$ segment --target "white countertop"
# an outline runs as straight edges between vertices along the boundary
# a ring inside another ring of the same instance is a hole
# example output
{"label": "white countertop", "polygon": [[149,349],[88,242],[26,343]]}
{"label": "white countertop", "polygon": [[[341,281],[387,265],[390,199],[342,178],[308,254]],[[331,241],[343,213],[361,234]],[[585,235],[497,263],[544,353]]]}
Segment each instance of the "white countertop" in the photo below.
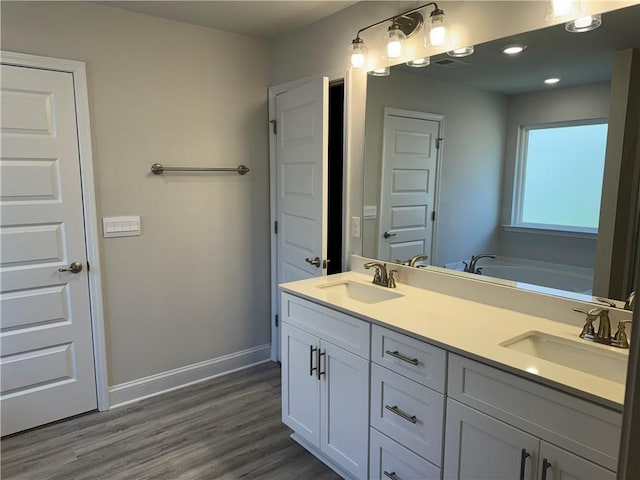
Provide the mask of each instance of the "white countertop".
{"label": "white countertop", "polygon": [[[510,310],[463,299],[399,283],[393,291],[403,296],[370,305],[317,287],[347,280],[370,284],[372,276],[354,272],[338,274],[283,284],[279,287],[284,291],[319,303],[363,319],[410,335],[448,350],[545,384],[616,410],[621,411],[624,399],[625,385],[540,359],[500,346],[502,342],[530,331],[537,331],[574,341],[585,342],[579,339],[580,328],[575,326]],[[589,343],[594,348],[599,348],[628,356],[628,350]]]}

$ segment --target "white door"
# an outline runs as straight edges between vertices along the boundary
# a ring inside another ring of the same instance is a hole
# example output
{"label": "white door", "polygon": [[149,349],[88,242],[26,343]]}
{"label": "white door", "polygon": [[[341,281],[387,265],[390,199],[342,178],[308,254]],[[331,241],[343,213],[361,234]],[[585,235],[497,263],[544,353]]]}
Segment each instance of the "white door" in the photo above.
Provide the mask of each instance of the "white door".
{"label": "white door", "polygon": [[440,125],[438,121],[392,115],[385,112],[381,185],[380,216],[378,243],[378,258],[389,261],[408,260],[416,255],[428,255],[429,259],[423,263],[431,263],[432,255],[433,220],[435,195],[439,129]]}
{"label": "white door", "polygon": [[281,329],[283,342],[282,347],[282,421],[299,435],[319,449],[320,443],[320,399],[318,374],[319,346],[319,339],[312,335],[284,322]]}
{"label": "white door", "polygon": [[539,473],[538,478],[543,480],[615,480],[616,474],[597,465],[587,460],[545,442],[541,440],[540,445],[540,457],[538,469]]}
{"label": "white door", "polygon": [[[323,275],[326,270],[327,244],[328,127],[328,78],[322,77],[276,96],[277,132],[276,162],[277,256],[277,284]],[[275,335],[276,340],[280,341],[280,335]],[[281,302],[278,294],[276,302]]]}
{"label": "white door", "polygon": [[[1,188],[1,252],[1,384],[2,436],[97,408],[80,170],[73,76],[69,73],[2,65],[1,132],[2,149],[0,164]],[[69,267],[72,262],[78,262],[83,269],[77,273],[58,271]]]}
{"label": "white door", "polygon": [[321,450],[335,462],[356,478],[362,479],[367,478],[368,466],[369,398],[369,362],[364,359],[321,339],[321,355],[319,363],[321,378],[320,402],[321,406]]}
{"label": "white door", "polygon": [[532,480],[536,479],[539,440],[535,437],[473,409],[449,399],[447,403],[443,478],[447,479],[466,480],[512,480],[518,478],[525,480]]}

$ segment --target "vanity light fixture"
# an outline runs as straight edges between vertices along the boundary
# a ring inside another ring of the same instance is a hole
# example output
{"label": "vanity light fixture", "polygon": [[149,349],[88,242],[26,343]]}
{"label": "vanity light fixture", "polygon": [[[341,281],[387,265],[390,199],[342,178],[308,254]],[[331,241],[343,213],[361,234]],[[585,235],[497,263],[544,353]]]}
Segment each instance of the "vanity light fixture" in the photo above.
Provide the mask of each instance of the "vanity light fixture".
{"label": "vanity light fixture", "polygon": [[512,44],[505,46],[502,50],[503,53],[507,55],[515,55],[520,53],[524,51],[527,47],[526,45],[518,44]]}
{"label": "vanity light fixture", "polygon": [[417,68],[425,67],[429,65],[430,65],[430,57],[420,57],[407,61],[406,64],[407,66]]}
{"label": "vanity light fixture", "polygon": [[381,76],[379,77],[385,76],[389,76],[390,74],[390,68],[388,67],[381,67],[383,68],[379,68],[369,71],[368,74],[372,76]]}
{"label": "vanity light fixture", "polygon": [[545,84],[550,85],[554,85],[560,82],[560,78],[554,77],[553,78],[549,78],[545,80],[544,81]]}
{"label": "vanity light fixture", "polygon": [[565,26],[565,30],[572,33],[581,33],[591,31],[596,29],[601,26],[602,22],[600,13],[595,15],[590,15],[581,17],[566,23]]}
{"label": "vanity light fixture", "polygon": [[458,48],[447,52],[447,56],[448,55],[452,57],[458,57],[456,58],[465,57],[471,55],[474,53],[474,46],[465,46],[467,47]]}
{"label": "vanity light fixture", "polygon": [[411,37],[423,27],[425,17],[418,11],[432,5],[435,9],[431,12],[429,24],[431,45],[438,46],[444,43],[448,34],[447,21],[444,13],[435,2],[429,2],[418,7],[369,25],[359,30],[349,48],[351,67],[360,68],[366,65],[367,48],[360,35],[365,31],[371,28],[387,22],[391,22],[385,36],[386,45],[385,50],[385,58],[402,58],[404,40]]}

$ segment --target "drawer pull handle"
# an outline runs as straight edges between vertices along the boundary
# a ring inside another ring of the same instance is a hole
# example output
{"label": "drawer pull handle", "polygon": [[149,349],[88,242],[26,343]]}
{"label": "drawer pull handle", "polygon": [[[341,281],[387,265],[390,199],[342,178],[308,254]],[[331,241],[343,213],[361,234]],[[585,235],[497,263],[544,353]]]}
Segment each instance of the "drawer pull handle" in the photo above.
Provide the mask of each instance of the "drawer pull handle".
{"label": "drawer pull handle", "polygon": [[550,467],[552,467],[552,464],[546,459],[548,458],[543,458],[542,469],[542,473],[541,480],[547,480],[547,472]]}
{"label": "drawer pull handle", "polygon": [[521,453],[520,475],[519,478],[520,480],[524,480],[525,478],[525,466],[526,460],[530,455],[526,450],[525,448],[522,448]]}
{"label": "drawer pull handle", "polygon": [[[317,379],[320,380],[322,375],[326,375],[326,351],[322,353],[319,347],[317,350]],[[320,363],[323,356],[324,358],[324,371],[320,369]]]}
{"label": "drawer pull handle", "polygon": [[313,372],[317,370],[317,365],[315,368],[313,365],[313,355],[317,348],[311,345],[310,346],[310,361],[309,365],[310,371],[310,376],[313,376]]}
{"label": "drawer pull handle", "polygon": [[394,413],[404,419],[414,424],[418,423],[417,422],[417,419],[415,415],[410,415],[400,410],[397,406],[393,406],[385,405],[385,409],[386,409]]}
{"label": "drawer pull handle", "polygon": [[419,362],[417,358],[412,359],[405,356],[401,354],[396,350],[397,351],[390,351],[389,350],[385,351],[386,354],[396,358],[403,361],[417,366]]}
{"label": "drawer pull handle", "polygon": [[387,472],[386,470],[383,472],[385,476],[392,480],[400,480],[400,479],[395,472]]}

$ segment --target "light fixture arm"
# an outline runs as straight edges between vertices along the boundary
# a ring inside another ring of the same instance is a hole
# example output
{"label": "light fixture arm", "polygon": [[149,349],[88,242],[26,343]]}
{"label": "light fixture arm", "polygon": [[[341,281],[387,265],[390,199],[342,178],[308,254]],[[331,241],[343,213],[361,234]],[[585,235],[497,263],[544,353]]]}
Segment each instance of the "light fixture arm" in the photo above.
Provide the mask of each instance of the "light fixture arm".
{"label": "light fixture arm", "polygon": [[429,6],[433,6],[435,11],[441,11],[438,6],[435,2],[429,2],[418,7],[404,12],[390,17],[367,26],[357,31],[356,40],[360,38],[360,34],[365,31],[371,28],[384,23],[390,21],[394,22],[396,18],[397,18],[414,13],[424,8]]}

